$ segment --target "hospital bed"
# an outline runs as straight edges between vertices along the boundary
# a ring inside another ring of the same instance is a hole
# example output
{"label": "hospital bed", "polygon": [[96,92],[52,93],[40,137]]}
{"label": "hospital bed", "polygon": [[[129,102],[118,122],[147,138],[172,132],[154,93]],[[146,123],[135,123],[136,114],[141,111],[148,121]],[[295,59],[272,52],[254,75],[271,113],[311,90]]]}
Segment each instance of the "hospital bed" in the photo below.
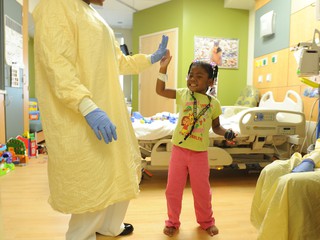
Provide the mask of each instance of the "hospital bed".
{"label": "hospital bed", "polygon": [[[279,158],[287,158],[294,152],[299,150],[305,136],[305,116],[303,112],[303,104],[301,98],[296,92],[289,90],[282,102],[276,102],[273,97],[272,92],[268,92],[262,96],[258,107],[227,106],[222,107],[223,113],[220,117],[220,123],[226,129],[231,128],[239,133],[234,144],[228,143],[223,137],[210,132],[210,142],[208,147],[209,163],[211,168],[222,168],[228,166],[243,168],[247,168],[257,164],[262,167]],[[167,169],[172,147],[171,138],[178,118],[177,114],[167,113],[159,113],[154,116],[150,117],[135,116],[135,112],[132,117],[132,122],[134,130],[140,146],[143,165],[144,169]]]}

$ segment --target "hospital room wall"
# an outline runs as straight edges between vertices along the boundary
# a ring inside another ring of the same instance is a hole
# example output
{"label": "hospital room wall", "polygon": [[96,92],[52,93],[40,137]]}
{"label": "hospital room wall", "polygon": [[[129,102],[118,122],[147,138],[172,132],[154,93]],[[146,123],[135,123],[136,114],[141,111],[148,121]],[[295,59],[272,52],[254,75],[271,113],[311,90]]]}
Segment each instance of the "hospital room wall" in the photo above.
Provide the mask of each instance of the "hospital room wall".
{"label": "hospital room wall", "polygon": [[[238,69],[220,69],[219,74],[219,82],[218,97],[223,105],[233,105],[240,94],[240,91],[247,85],[247,64],[249,11],[245,10],[224,8],[224,0],[218,0],[212,1],[204,0],[173,0],[155,7],[135,13],[133,19],[133,48],[134,52],[138,52],[139,46],[139,37],[141,36],[163,31],[169,29],[178,28],[178,52],[177,87],[186,87],[185,82],[185,78],[190,64],[194,58],[194,36],[201,36],[219,38],[234,38],[239,39],[239,52]],[[133,85],[133,110],[138,110],[138,77],[135,75]]]}
{"label": "hospital room wall", "polygon": [[[261,5],[256,11],[255,48],[254,70],[253,77],[253,83],[259,90],[261,94],[272,90],[276,101],[282,101],[287,90],[290,89],[297,91],[302,97],[304,104],[304,110],[307,119],[314,123],[317,119],[318,113],[318,109],[317,104],[313,111],[312,117],[310,114],[316,98],[307,97],[303,94],[307,86],[302,83],[297,76],[296,71],[298,67],[293,52],[289,50],[300,42],[312,41],[314,30],[316,28],[320,29],[320,22],[316,20],[314,4],[315,0],[283,0],[285,1],[270,0]],[[275,24],[276,30],[274,35],[268,38],[260,38],[260,16],[274,9],[276,13]],[[284,44],[285,39],[286,45]]]}

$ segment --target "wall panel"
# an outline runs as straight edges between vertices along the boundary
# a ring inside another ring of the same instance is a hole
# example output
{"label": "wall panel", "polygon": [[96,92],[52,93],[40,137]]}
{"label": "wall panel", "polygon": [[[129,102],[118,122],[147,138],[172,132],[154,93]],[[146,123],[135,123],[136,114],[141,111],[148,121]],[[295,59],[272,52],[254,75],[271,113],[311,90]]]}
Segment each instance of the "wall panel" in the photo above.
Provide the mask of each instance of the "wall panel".
{"label": "wall panel", "polygon": [[[288,72],[288,53],[289,49],[283,49],[283,50],[276,52],[264,55],[260,57],[255,59],[254,76],[254,85],[259,88],[267,88],[282,87],[287,86]],[[272,78],[268,79],[268,74]]]}
{"label": "wall panel", "polygon": [[311,41],[313,38],[314,29],[316,28],[320,29],[320,22],[317,22],[315,16],[315,7],[311,5],[299,11],[294,13],[291,15],[290,30],[290,47],[295,46],[300,42],[304,42]]}

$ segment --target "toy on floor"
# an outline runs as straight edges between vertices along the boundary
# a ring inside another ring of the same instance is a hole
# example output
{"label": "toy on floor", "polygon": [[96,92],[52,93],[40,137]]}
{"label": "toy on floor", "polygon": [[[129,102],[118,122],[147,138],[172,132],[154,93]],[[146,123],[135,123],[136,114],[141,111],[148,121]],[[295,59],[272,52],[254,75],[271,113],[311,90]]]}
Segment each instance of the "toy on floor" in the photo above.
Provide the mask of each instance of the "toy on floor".
{"label": "toy on floor", "polygon": [[15,166],[12,162],[12,157],[11,153],[6,151],[7,150],[7,146],[3,144],[0,144],[0,176],[6,175],[8,173],[13,170],[14,170]]}
{"label": "toy on floor", "polygon": [[39,155],[40,154],[48,154],[47,151],[46,145],[38,145],[37,147]]}
{"label": "toy on floor", "polygon": [[12,156],[12,160],[14,164],[21,164],[23,165],[27,163],[28,161],[28,155],[26,151],[26,147],[23,141],[22,141],[18,139],[13,138],[9,139],[6,145],[9,152],[11,152]]}

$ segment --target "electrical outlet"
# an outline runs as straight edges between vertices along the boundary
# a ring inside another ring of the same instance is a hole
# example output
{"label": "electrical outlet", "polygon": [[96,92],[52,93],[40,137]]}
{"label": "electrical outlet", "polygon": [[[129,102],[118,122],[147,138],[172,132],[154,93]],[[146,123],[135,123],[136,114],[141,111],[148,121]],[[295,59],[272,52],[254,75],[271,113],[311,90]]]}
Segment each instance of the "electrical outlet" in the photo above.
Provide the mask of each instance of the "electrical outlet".
{"label": "electrical outlet", "polygon": [[270,72],[268,75],[267,73],[266,80],[267,82],[271,82],[272,78],[272,74]]}

